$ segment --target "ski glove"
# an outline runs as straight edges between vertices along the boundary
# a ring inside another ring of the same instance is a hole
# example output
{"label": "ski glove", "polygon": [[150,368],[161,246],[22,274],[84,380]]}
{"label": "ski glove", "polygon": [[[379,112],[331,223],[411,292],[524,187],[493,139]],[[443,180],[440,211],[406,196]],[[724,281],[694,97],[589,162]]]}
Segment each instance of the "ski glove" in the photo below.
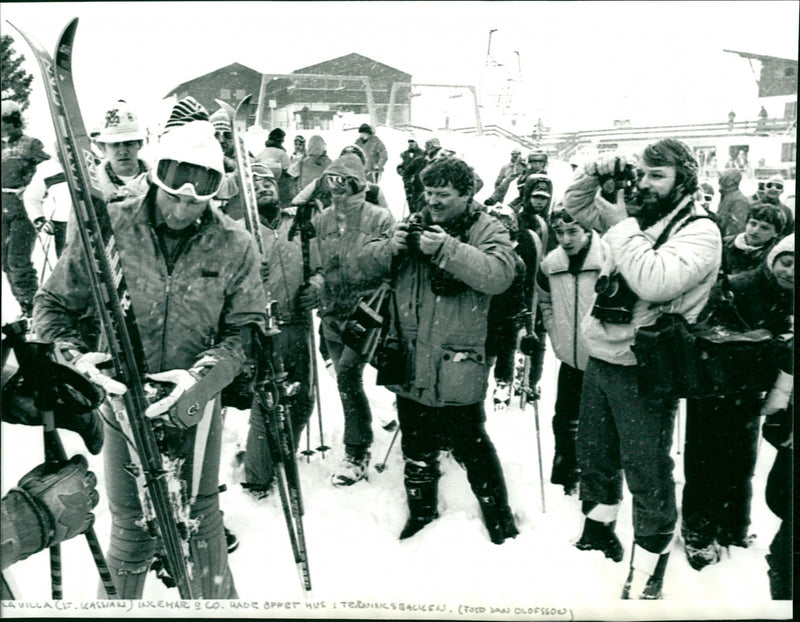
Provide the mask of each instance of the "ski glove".
{"label": "ski glove", "polygon": [[75,456],[54,472],[50,472],[51,466],[44,464],[37,466],[20,479],[17,490],[24,496],[35,513],[42,530],[42,548],[49,547],[71,538],[88,530],[94,522],[94,516],[91,511],[97,505],[99,498],[96,488],[97,480],[93,472],[89,471],[86,458],[80,454]]}
{"label": "ski glove", "polygon": [[89,352],[87,353],[77,353],[71,360],[72,366],[94,383],[104,389],[107,394],[119,396],[127,393],[127,387],[122,383],[111,378],[100,371],[96,365],[109,361],[111,357],[110,354],[97,352]]}
{"label": "ski glove", "polygon": [[34,226],[38,232],[43,232],[49,235],[54,235],[54,226],[52,221],[46,219],[40,216],[33,221]]}
{"label": "ski glove", "polygon": [[149,405],[144,414],[147,418],[155,418],[168,412],[171,406],[175,404],[184,392],[196,383],[199,376],[183,369],[174,369],[154,374],[147,374],[147,379],[162,383],[169,383],[174,385],[169,394],[165,397]]}
{"label": "ski glove", "polygon": [[538,351],[539,343],[538,337],[533,333],[522,336],[520,340],[520,344],[519,348],[521,353],[526,356],[533,356]]}

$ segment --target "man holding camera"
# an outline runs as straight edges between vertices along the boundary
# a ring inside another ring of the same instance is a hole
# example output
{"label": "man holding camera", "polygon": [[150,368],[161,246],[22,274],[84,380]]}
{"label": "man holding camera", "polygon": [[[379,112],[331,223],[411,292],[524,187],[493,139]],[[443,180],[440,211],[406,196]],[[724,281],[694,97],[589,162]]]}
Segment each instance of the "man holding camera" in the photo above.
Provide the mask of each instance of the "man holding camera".
{"label": "man holding camera", "polygon": [[391,278],[397,311],[397,320],[392,322],[406,357],[404,363],[394,363],[403,376],[388,388],[397,394],[397,406],[405,465],[405,484],[410,515],[399,539],[409,538],[438,517],[438,453],[445,438],[455,459],[466,469],[468,480],[478,500],[491,541],[498,544],[518,534],[510,508],[502,469],[493,445],[486,432],[484,406],[489,370],[485,350],[489,304],[492,296],[503,293],[514,281],[515,253],[505,227],[473,201],[474,178],[472,169],[463,161],[451,157],[433,161],[420,175],[425,188],[426,206],[408,222],[401,223],[384,236],[367,244],[358,258],[367,276]]}
{"label": "man holding camera", "polygon": [[[602,270],[591,312],[584,317],[581,327],[590,356],[583,383],[578,434],[578,461],[581,472],[580,491],[585,519],[583,532],[576,546],[582,550],[600,550],[615,562],[623,559],[622,547],[613,530],[622,494],[622,471],[633,496],[634,543],[630,571],[621,598],[659,599],[677,516],[670,452],[677,398],[655,399],[642,394],[638,386],[636,359],[631,349],[637,328],[653,324],[661,313],[678,313],[693,323],[704,306],[721,266],[722,240],[717,226],[690,197],[697,188],[697,163],[690,149],[679,140],[665,139],[646,147],[641,157],[637,197],[626,205],[623,172],[627,163],[624,156],[608,153],[589,163],[565,192],[564,207],[578,222],[601,232],[610,249]],[[616,203],[604,200],[598,191],[607,177],[620,177]]]}

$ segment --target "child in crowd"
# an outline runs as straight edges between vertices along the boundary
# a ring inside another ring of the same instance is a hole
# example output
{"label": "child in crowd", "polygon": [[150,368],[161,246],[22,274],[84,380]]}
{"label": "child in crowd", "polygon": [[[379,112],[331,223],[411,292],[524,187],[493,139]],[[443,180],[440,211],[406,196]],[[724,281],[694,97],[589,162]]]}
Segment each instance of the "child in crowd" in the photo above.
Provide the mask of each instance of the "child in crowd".
{"label": "child in crowd", "polygon": [[738,273],[758,267],[764,260],[767,254],[777,240],[786,223],[785,215],[780,207],[764,203],[757,203],[750,208],[747,217],[745,230],[738,234],[724,238],[723,256],[724,268],[729,275]]}
{"label": "child in crowd", "polygon": [[536,283],[541,315],[556,356],[561,362],[558,375],[555,413],[552,422],[555,439],[555,453],[551,476],[551,483],[563,486],[566,495],[572,494],[577,488],[579,474],[576,462],[576,441],[583,372],[589,357],[578,329],[583,316],[590,310],[595,286],[607,248],[597,233],[586,229],[576,222],[565,210],[557,208],[551,216],[550,223],[558,244],[542,261]]}

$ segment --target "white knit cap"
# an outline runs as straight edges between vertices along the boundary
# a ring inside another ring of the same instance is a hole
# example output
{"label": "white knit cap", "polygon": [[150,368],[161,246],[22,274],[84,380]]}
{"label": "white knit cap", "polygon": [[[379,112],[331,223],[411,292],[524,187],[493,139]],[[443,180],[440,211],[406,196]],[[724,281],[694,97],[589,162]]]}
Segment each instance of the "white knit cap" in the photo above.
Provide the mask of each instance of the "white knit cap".
{"label": "white knit cap", "polygon": [[213,125],[208,121],[195,120],[172,128],[162,136],[156,150],[156,167],[161,160],[171,160],[189,163],[215,170],[224,176],[223,151],[215,137],[215,131]]}

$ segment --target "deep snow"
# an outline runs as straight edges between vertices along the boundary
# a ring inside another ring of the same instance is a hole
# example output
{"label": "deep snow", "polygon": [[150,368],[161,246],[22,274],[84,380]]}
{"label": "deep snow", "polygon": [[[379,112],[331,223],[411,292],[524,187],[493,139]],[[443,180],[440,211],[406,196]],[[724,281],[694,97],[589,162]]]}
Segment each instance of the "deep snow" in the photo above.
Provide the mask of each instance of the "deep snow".
{"label": "deep snow", "polygon": [[[626,549],[625,561],[616,564],[596,552],[580,552],[571,545],[580,533],[582,521],[578,496],[565,497],[560,488],[547,483],[553,454],[552,418],[557,364],[549,348],[542,377],[539,416],[547,512],[541,505],[534,409],[521,410],[515,401],[507,412],[493,412],[489,388],[487,428],[502,461],[520,536],[498,547],[490,542],[462,469],[448,456],[443,456],[439,508],[441,517],[410,540],[399,542],[396,538],[407,516],[402,478],[403,465],[398,441],[389,456],[386,471],[378,472],[373,466],[383,460],[393,435],[378,424],[393,417],[392,394],[374,385],[374,370],[368,368],[364,381],[372,405],[375,434],[369,480],[344,489],[330,485],[330,470],[342,456],[343,416],[334,380],[321,370],[321,388],[325,442],[333,448],[324,456],[298,457],[305,512],[304,521],[313,595],[304,594],[294,565],[278,496],[256,501],[241,491],[242,469],[235,467],[235,455],[245,442],[248,412],[229,410],[226,420],[221,479],[229,488],[220,498],[226,525],[238,535],[241,545],[229,560],[242,603],[251,603],[245,610],[226,603],[190,605],[190,609],[169,609],[156,603],[124,613],[117,609],[80,609],[97,594],[97,575],[82,537],[62,544],[65,598],[72,604],[61,616],[126,615],[160,617],[173,615],[259,617],[533,619],[682,619],[791,618],[791,604],[771,602],[764,556],[779,523],[765,505],[764,486],[775,452],[768,443],[761,442],[754,483],[751,532],[758,535],[750,549],[732,548],[720,563],[696,573],[687,563],[679,536],[673,541],[662,602],[623,602],[618,600],[627,569],[632,538],[630,496],[626,489],[618,521],[618,534]],[[452,148],[474,166],[487,185],[477,198],[487,198],[499,167],[506,161],[513,145],[504,139],[435,132],[445,147]],[[6,492],[23,474],[43,459],[40,429],[2,424],[2,492]],[[49,598],[48,557],[43,552],[13,566],[8,572],[21,600],[42,602]],[[394,170],[409,133],[378,128],[391,156],[381,185],[396,216],[403,212],[402,182]],[[103,494],[102,459],[88,455],[102,497],[96,512],[96,530],[102,543],[107,543],[111,521]],[[178,592],[167,589],[151,574],[145,589],[146,601],[175,600]],[[355,132],[323,132],[332,158],[356,137]],[[19,312],[3,275],[2,322],[13,320]],[[566,162],[550,162],[558,197],[571,175]],[[2,615],[53,616],[52,610],[11,608],[5,605]],[[68,454],[86,452],[76,434],[61,432]],[[683,481],[681,444],[673,445],[678,496]],[[317,413],[312,417],[311,448],[319,445]],[[38,246],[34,256],[39,270],[43,256]],[[421,131],[415,134],[421,145],[429,134]],[[288,131],[286,145],[299,132]],[[256,148],[260,141],[255,134],[249,138]],[[675,440],[684,437],[680,425]]]}

